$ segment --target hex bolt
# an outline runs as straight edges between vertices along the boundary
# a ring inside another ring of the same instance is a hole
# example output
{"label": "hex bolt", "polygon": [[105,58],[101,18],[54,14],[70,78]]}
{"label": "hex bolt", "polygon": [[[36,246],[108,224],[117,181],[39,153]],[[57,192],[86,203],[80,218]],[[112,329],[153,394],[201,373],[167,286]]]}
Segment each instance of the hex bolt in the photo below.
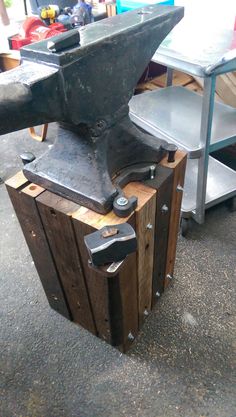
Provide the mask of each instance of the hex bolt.
{"label": "hex bolt", "polygon": [[166,278],[170,280],[174,279],[172,278],[174,277],[170,274],[167,274]]}
{"label": "hex bolt", "polygon": [[130,332],[129,331],[128,337],[127,337],[129,341],[132,341],[130,342],[134,341],[135,338],[134,337],[132,333]]}
{"label": "hex bolt", "polygon": [[150,178],[151,180],[155,178],[155,175],[156,169],[155,165],[151,165],[153,166],[150,166]]}
{"label": "hex bolt", "polygon": [[161,207],[161,211],[163,214],[167,214],[169,210],[168,206],[165,204]]}
{"label": "hex bolt", "polygon": [[128,204],[128,199],[125,197],[119,197],[116,202],[119,206],[124,206]]}
{"label": "hex bolt", "polygon": [[155,294],[158,299],[161,295],[158,291],[155,293]]}
{"label": "hex bolt", "polygon": [[153,225],[150,223],[148,223],[146,227],[146,229],[151,230],[153,229]]}
{"label": "hex bolt", "polygon": [[30,152],[25,152],[21,154],[20,157],[24,165],[25,165],[29,163],[34,161],[36,157],[35,156],[35,155]]}
{"label": "hex bolt", "polygon": [[176,190],[178,192],[183,192],[184,190],[184,188],[179,184],[178,183]]}
{"label": "hex bolt", "polygon": [[143,316],[148,316],[149,314],[149,312],[146,308],[143,313],[145,315]]}

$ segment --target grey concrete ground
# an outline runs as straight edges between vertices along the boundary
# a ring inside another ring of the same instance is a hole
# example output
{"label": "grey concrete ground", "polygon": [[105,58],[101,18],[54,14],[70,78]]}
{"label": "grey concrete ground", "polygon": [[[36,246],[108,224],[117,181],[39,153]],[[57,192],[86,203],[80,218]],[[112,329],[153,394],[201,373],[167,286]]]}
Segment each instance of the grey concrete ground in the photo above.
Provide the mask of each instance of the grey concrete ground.
{"label": "grey concrete ground", "polygon": [[[236,417],[236,382],[234,365],[236,344],[235,331],[236,225],[236,215],[229,212],[223,203],[207,213],[205,227],[195,226],[187,239],[179,238],[175,277],[173,284],[162,297],[130,351],[124,355],[79,327],[53,312],[49,307],[4,186],[0,185],[0,211],[1,237],[0,241],[1,319],[1,417],[201,417]],[[18,155],[23,150],[32,150],[38,155],[50,145],[53,137],[53,127],[51,127],[48,140],[43,144],[33,141],[26,131],[11,134],[0,138],[0,175],[5,179],[19,170],[21,165]]]}

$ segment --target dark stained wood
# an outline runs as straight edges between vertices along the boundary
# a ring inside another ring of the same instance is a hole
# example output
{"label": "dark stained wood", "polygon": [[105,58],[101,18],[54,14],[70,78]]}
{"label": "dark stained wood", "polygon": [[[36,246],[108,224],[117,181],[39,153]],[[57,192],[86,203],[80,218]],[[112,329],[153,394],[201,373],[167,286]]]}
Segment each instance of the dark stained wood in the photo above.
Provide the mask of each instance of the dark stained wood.
{"label": "dark stained wood", "polygon": [[174,177],[173,182],[173,188],[171,206],[171,212],[169,228],[168,239],[168,246],[165,277],[166,275],[165,284],[165,288],[169,283],[168,275],[173,276],[174,271],[174,267],[176,255],[176,250],[178,234],[180,218],[182,197],[183,193],[177,191],[177,185],[184,186],[184,178],[187,159],[187,154],[182,151],[176,151],[175,162],[169,164],[166,157],[161,161],[161,165],[173,169],[173,173]]}
{"label": "dark stained wood", "polygon": [[35,202],[35,197],[43,193],[44,189],[33,184],[26,186],[27,181],[22,172],[20,172],[6,182],[6,186],[27,243],[46,295],[49,303],[52,308],[70,320],[71,317],[70,312],[61,284],[52,256]]}
{"label": "dark stained wood", "polygon": [[81,261],[84,273],[86,279],[86,283],[93,313],[96,328],[98,336],[109,343],[112,343],[112,337],[110,329],[110,321],[108,301],[108,286],[106,277],[103,276],[89,267],[88,265],[89,255],[86,247],[84,241],[84,236],[93,232],[95,228],[83,222],[83,220],[80,221],[80,209],[72,214],[73,225],[78,246],[80,251],[81,257]]}
{"label": "dark stained wood", "polygon": [[46,191],[36,199],[37,204],[42,221],[58,271],[70,308],[73,320],[95,334],[96,332],[89,299],[83,273],[71,219],[71,215],[79,206],[72,202],[50,192]]}
{"label": "dark stained wood", "polygon": [[131,215],[126,218],[119,218],[112,211],[106,215],[101,215],[81,206],[73,215],[73,223],[78,245],[80,249],[81,257],[82,262],[96,325],[98,336],[115,346],[119,347],[123,351],[127,349],[131,342],[128,338],[128,334],[132,333],[134,337],[137,335],[138,329],[137,285],[136,254],[129,255],[125,260],[117,275],[109,277],[95,271],[88,266],[89,255],[84,243],[84,236],[107,225],[119,224],[127,221],[135,227],[135,216]]}
{"label": "dark stained wood", "polygon": [[[152,304],[153,306],[164,290],[164,286],[166,266],[168,243],[169,222],[170,220],[172,196],[173,182],[173,169],[159,165],[157,166],[155,179],[146,181],[148,185],[157,189],[156,215],[155,228],[155,238],[154,255],[153,276],[152,299]],[[165,205],[169,208],[168,212],[164,214],[161,209]]]}
{"label": "dark stained wood", "polygon": [[[176,191],[178,185],[183,185],[186,157],[185,153],[177,151],[174,163],[169,163],[165,157],[158,165],[155,179],[140,183],[131,183],[125,186],[123,192],[127,197],[138,196],[138,203],[136,211],[126,218],[117,217],[113,211],[104,216],[45,190],[34,184],[27,184],[24,174],[20,173],[8,181],[7,187],[43,285],[51,306],[55,309],[122,351],[126,351],[136,336],[145,316],[151,309],[157,298],[156,293],[161,293],[168,282],[167,275],[173,275],[182,193]],[[84,236],[107,225],[115,225],[129,222],[135,229],[138,242],[138,251],[130,255],[120,264],[116,272],[108,273],[108,265],[95,269],[88,263],[89,257],[84,241]],[[164,204],[169,208],[165,215],[162,210]]]}

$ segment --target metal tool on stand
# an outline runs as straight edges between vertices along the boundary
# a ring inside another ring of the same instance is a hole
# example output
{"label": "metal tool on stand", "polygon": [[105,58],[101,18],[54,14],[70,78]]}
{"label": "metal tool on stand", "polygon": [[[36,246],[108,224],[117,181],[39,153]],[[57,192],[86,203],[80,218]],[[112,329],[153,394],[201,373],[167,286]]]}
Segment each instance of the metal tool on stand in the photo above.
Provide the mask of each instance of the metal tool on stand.
{"label": "metal tool on stand", "polygon": [[[25,176],[30,180],[48,189],[70,198],[74,201],[101,213],[105,213],[111,210],[113,201],[118,192],[112,183],[112,177],[123,168],[141,162],[158,163],[163,156],[166,142],[140,132],[130,120],[128,113],[128,104],[138,80],[159,44],[183,16],[183,8],[152,6],[97,22],[78,31],[74,30],[35,44],[29,45],[21,49],[22,65],[11,72],[0,74],[0,133],[2,134],[34,125],[55,121],[59,122],[58,133],[54,146],[42,156],[24,167]],[[96,67],[97,77],[93,74]]]}
{"label": "metal tool on stand", "polygon": [[[2,134],[34,125],[55,121],[59,122],[57,136],[53,147],[43,155],[24,166],[24,173],[27,179],[49,190],[102,214],[109,212],[113,207],[113,202],[121,208],[127,204],[119,188],[113,180],[124,168],[130,168],[141,163],[148,165],[148,172],[153,164],[158,164],[168,150],[168,143],[142,132],[130,121],[128,104],[138,81],[160,43],[183,16],[183,8],[176,7],[148,6],[143,8],[88,25],[79,30],[74,30],[35,44],[29,45],[21,49],[22,65],[11,72],[0,74],[0,134]],[[131,203],[131,212],[135,208]]]}

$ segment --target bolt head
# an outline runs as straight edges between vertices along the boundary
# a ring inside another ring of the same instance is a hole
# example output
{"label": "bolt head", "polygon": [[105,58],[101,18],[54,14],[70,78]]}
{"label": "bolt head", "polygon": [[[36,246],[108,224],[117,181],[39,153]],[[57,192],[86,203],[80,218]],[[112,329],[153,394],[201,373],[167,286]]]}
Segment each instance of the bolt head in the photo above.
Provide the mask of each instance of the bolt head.
{"label": "bolt head", "polygon": [[161,212],[164,214],[166,214],[169,210],[168,206],[165,204],[164,204],[161,209]]}
{"label": "bolt head", "polygon": [[156,295],[157,299],[158,298],[162,295],[157,291],[155,295]]}
{"label": "bolt head", "polygon": [[132,333],[130,332],[129,331],[128,337],[127,337],[129,341],[134,341],[134,337]]}
{"label": "bolt head", "polygon": [[146,227],[146,229],[151,230],[152,230],[153,227],[151,223],[148,223]]}
{"label": "bolt head", "polygon": [[149,311],[146,309],[145,309],[143,314],[145,315],[143,316],[148,316],[149,315]]}
{"label": "bolt head", "polygon": [[125,197],[119,197],[116,202],[119,206],[124,206],[128,204],[128,199]]}
{"label": "bolt head", "polygon": [[174,279],[172,278],[174,277],[170,274],[167,274],[166,278],[170,280]]}
{"label": "bolt head", "polygon": [[179,184],[178,183],[176,190],[178,192],[183,192],[184,190],[184,188]]}

